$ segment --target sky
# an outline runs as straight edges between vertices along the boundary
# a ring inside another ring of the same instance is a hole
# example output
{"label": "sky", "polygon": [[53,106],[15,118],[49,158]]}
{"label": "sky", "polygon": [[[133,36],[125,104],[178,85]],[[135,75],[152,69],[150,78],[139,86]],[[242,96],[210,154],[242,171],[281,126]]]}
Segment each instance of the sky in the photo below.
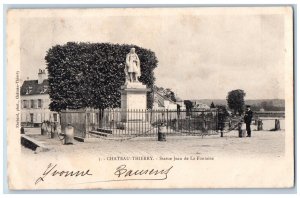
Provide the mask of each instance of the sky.
{"label": "sky", "polygon": [[159,61],[158,66],[155,70],[156,85],[166,88],[171,88],[181,99],[225,99],[228,92],[234,89],[243,89],[246,93],[246,99],[284,99],[284,61],[285,57],[284,34],[284,19],[283,15],[223,14],[202,14],[200,9],[198,14],[180,14],[155,12],[154,14],[134,15],[115,14],[110,16],[98,14],[97,17],[75,15],[75,17],[54,15],[50,17],[30,17],[22,19],[20,36],[21,44],[21,79],[37,79],[37,70],[46,68],[44,58],[48,49],[55,45],[72,41],[79,42],[106,42],[124,44],[134,44],[154,51]]}

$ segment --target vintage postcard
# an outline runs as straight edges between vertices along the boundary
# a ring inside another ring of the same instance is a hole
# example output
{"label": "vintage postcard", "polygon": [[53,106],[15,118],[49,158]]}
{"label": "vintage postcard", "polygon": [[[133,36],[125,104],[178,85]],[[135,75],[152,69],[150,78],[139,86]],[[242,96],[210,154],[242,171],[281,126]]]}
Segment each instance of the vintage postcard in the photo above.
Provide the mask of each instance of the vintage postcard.
{"label": "vintage postcard", "polygon": [[294,143],[293,36],[293,8],[286,6],[272,7],[208,7],[186,8],[108,8],[86,9],[8,9],[7,14],[6,40],[7,54],[6,70],[7,80],[7,179],[10,190],[70,189],[142,189],[207,188],[290,188],[294,186]]}

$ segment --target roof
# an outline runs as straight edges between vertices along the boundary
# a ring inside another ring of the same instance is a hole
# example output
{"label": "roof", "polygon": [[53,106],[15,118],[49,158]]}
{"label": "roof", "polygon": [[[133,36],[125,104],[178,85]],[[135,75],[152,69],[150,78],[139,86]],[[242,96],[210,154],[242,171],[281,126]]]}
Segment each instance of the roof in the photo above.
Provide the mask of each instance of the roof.
{"label": "roof", "polygon": [[210,108],[207,104],[196,102],[195,101],[194,108],[205,109],[210,109]]}
{"label": "roof", "polygon": [[159,107],[164,107],[164,101],[166,100],[170,102],[171,103],[172,103],[176,104],[177,103],[173,101],[169,98],[163,95],[157,91],[153,91],[155,92],[155,96],[154,98],[155,102],[157,102]]}
{"label": "roof", "polygon": [[38,84],[38,80],[28,80],[24,81],[21,87],[20,95],[33,95],[44,94],[48,94],[48,87],[49,83],[48,79],[46,79],[40,84]]}

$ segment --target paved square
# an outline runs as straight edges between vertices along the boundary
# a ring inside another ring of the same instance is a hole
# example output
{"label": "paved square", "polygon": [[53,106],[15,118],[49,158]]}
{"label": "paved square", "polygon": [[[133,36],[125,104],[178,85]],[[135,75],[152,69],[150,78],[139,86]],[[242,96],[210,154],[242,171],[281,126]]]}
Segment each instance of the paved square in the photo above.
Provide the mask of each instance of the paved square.
{"label": "paved square", "polygon": [[121,141],[117,139],[97,138],[86,138],[84,142],[74,141],[74,145],[63,145],[61,141],[57,139],[50,139],[49,137],[39,135],[37,131],[33,132],[29,130],[26,132],[28,136],[42,143],[51,149],[46,152],[41,152],[34,154],[35,152],[24,147],[22,149],[23,153],[27,155],[47,156],[63,154],[66,155],[70,155],[95,154],[95,156],[146,156],[171,156],[175,155],[179,156],[190,155],[199,155],[216,157],[227,156],[240,156],[247,155],[247,157],[256,157],[260,156],[265,157],[280,157],[284,155],[285,134],[285,130],[277,131],[253,131],[253,136],[250,138],[238,138],[238,132],[236,131],[225,133],[222,139],[220,135],[200,136],[167,136],[167,142],[161,142],[157,141],[157,137],[138,137],[127,140]]}

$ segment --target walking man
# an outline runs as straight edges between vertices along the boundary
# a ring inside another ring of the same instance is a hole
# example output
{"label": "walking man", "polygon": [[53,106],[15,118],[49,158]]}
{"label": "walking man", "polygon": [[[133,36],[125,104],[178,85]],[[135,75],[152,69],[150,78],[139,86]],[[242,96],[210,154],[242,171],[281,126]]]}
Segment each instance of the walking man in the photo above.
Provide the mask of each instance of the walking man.
{"label": "walking man", "polygon": [[251,110],[249,105],[247,105],[246,108],[247,108],[244,116],[244,121],[246,124],[247,137],[251,137],[251,126],[250,126],[252,121],[253,113]]}

